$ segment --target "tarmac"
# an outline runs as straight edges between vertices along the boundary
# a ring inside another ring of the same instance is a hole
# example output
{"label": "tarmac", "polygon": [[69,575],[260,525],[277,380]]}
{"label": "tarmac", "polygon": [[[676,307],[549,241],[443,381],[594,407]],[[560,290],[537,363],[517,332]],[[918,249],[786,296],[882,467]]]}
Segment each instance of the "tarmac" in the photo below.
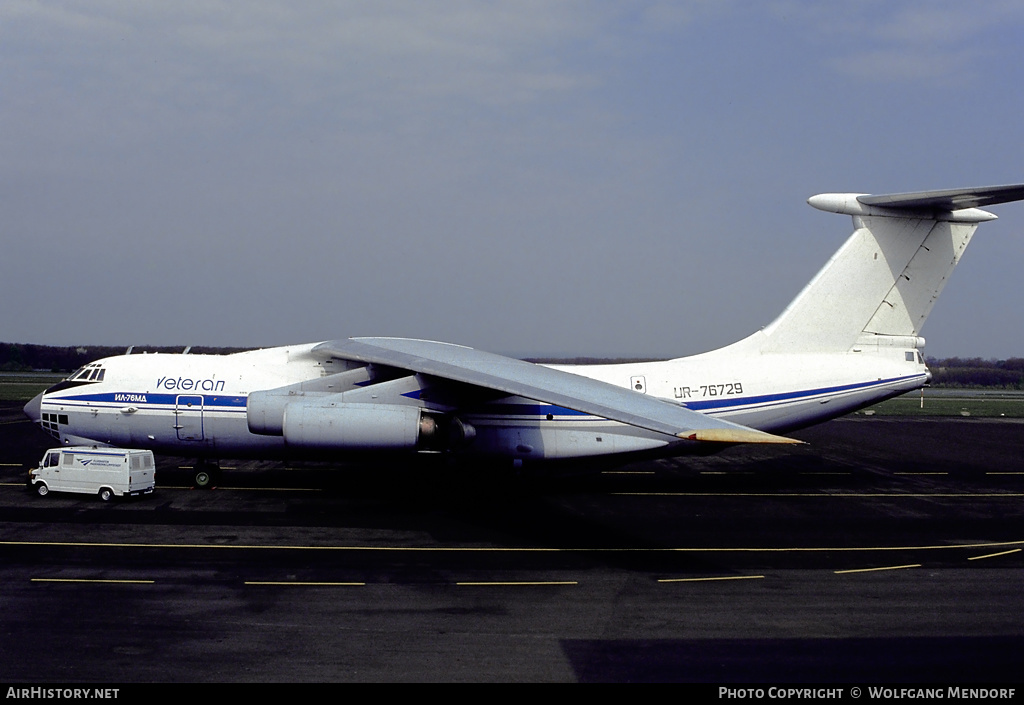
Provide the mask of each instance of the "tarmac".
{"label": "tarmac", "polygon": [[53,441],[21,417],[19,405],[4,404],[0,414],[0,683],[531,682],[860,683],[1005,683],[1018,681],[1024,642],[1024,422],[1009,420],[848,417],[792,434],[809,445],[780,447],[736,446],[713,456],[638,463],[598,474],[552,479],[408,465],[344,466],[225,461],[221,485],[214,490],[191,490],[185,458],[158,458],[158,490],[148,497],[109,503],[77,495],[36,496],[24,489],[27,473]]}

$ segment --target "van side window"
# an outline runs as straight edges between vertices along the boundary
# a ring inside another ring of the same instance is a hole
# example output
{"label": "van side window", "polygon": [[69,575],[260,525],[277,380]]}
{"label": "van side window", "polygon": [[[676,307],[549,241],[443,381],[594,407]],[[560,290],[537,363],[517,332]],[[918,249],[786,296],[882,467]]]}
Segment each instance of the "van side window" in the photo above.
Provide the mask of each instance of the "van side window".
{"label": "van side window", "polygon": [[65,453],[63,460],[63,467],[70,467],[73,465],[74,457],[74,453]]}
{"label": "van side window", "polygon": [[44,463],[44,467],[53,467],[58,465],[59,453],[48,453]]}

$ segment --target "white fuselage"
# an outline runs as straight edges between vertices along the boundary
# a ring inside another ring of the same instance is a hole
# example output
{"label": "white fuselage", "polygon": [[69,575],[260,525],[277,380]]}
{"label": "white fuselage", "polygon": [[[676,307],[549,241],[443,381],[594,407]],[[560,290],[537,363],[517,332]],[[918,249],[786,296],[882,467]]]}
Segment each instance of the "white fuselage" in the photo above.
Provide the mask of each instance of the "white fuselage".
{"label": "white fuselage", "polygon": [[[97,444],[147,449],[180,456],[217,458],[246,457],[345,456],[345,448],[332,452],[289,445],[282,435],[252,432],[250,395],[268,390],[291,389],[287,398],[348,398],[377,401],[377,389],[383,400],[441,413],[449,411],[442,400],[432,400],[428,380],[412,374],[372,386],[356,383],[340,388],[324,388],[325,380],[355,365],[316,356],[313,344],[222,355],[128,355],[101,360],[90,366],[104,371],[91,380],[73,379],[48,390],[40,399],[41,425],[67,445]],[[760,430],[778,432],[816,423],[923,386],[929,374],[916,347],[869,347],[846,353],[783,354],[758,352],[750,342],[755,336],[715,352],[667,361],[608,365],[552,366],[561,370],[613,384]],[[441,449],[457,455],[507,457],[529,460],[572,458],[646,451],[684,452],[689,443],[666,435],[520,397],[484,398],[478,405],[458,410],[459,419],[476,431],[471,439]]]}

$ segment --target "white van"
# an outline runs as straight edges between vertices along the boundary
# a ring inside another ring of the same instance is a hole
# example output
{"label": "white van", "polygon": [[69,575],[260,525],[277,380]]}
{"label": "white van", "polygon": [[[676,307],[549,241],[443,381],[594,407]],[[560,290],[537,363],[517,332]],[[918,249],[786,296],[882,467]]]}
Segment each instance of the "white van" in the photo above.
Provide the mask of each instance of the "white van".
{"label": "white van", "polygon": [[77,447],[48,449],[39,466],[29,471],[29,484],[42,497],[53,491],[71,492],[97,495],[105,502],[116,496],[134,496],[151,493],[155,487],[155,463],[152,451],[111,448]]}

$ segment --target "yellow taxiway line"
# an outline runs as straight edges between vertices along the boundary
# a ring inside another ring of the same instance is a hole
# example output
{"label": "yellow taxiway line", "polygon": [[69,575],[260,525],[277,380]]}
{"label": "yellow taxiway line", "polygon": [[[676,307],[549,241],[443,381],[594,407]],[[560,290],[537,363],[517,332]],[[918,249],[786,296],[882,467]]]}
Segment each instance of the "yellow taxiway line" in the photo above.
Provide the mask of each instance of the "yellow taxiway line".
{"label": "yellow taxiway line", "polygon": [[834,571],[836,575],[843,574],[860,573],[895,570],[922,567],[922,564],[906,564],[908,565],[890,566],[841,570]]}
{"label": "yellow taxiway line", "polygon": [[763,579],[765,575],[746,575],[742,576],[732,576],[710,577],[685,578],[658,579],[657,582],[662,583],[691,582],[729,581],[736,580]]}
{"label": "yellow taxiway line", "polygon": [[968,560],[977,560],[991,558],[1015,553],[1019,552],[1023,549],[1018,548],[1009,550],[985,555],[979,556],[969,557]]}

